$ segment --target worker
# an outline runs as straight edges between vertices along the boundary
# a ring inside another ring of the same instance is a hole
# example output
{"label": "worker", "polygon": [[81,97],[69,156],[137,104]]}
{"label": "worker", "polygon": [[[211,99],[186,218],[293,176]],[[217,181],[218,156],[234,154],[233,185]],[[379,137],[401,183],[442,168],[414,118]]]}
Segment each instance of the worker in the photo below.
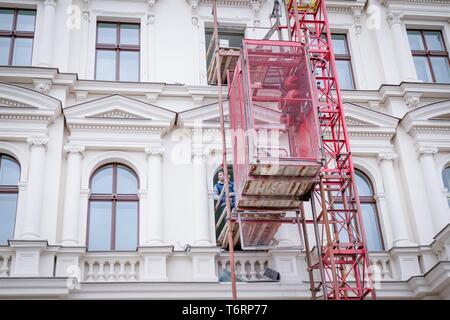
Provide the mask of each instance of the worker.
{"label": "worker", "polygon": [[[222,211],[225,206],[226,206],[226,195],[224,191],[222,197],[219,196],[221,195],[224,185],[225,175],[223,170],[218,171],[218,182],[215,184],[214,189],[214,199],[220,201],[220,207]],[[233,181],[229,180],[229,188],[230,200],[231,208],[234,208],[235,202],[234,184]]]}

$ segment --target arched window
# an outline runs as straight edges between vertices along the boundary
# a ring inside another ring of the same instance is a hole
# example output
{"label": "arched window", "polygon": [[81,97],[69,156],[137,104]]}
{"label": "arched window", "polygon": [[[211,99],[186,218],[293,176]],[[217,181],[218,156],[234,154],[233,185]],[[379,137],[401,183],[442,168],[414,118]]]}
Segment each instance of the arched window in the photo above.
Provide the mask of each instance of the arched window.
{"label": "arched window", "polygon": [[447,199],[449,207],[450,207],[450,165],[446,165],[448,166],[443,170],[442,175],[444,186],[447,190]]}
{"label": "arched window", "polygon": [[14,235],[15,222],[17,205],[18,191],[18,184],[20,176],[20,167],[17,161],[8,155],[0,154],[0,245],[5,245],[9,239],[12,239]]}
{"label": "arched window", "polygon": [[88,237],[87,242],[88,250],[92,251],[127,250],[136,250],[138,239],[138,210],[139,206],[138,189],[138,178],[134,171],[126,166],[117,163],[113,163],[101,167],[92,174],[90,185],[91,193],[89,200]]}
{"label": "arched window", "polygon": [[369,178],[364,174],[360,171],[356,170],[355,173],[356,182],[361,206],[362,213],[362,217],[366,234],[367,246],[369,251],[380,251],[384,250],[384,248],[378,214],[376,203],[373,190],[372,184]]}

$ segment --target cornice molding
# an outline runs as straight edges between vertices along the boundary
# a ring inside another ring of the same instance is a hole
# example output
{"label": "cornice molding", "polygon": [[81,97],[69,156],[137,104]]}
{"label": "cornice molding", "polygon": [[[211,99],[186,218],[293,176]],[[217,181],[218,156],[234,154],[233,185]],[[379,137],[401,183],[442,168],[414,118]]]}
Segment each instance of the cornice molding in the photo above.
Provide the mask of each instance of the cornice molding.
{"label": "cornice molding", "polygon": [[161,133],[166,131],[168,127],[145,127],[141,126],[121,125],[98,125],[92,124],[94,125],[86,124],[68,124],[69,129],[79,129],[102,130],[108,130],[131,131],[137,131],[142,132],[140,131],[151,132],[156,132]]}

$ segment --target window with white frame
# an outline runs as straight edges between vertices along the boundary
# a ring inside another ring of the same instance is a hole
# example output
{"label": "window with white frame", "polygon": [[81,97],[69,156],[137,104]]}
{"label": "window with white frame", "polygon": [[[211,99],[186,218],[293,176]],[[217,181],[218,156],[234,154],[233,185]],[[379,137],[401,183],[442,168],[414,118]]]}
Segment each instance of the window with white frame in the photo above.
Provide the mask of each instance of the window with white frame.
{"label": "window with white frame", "polygon": [[111,163],[101,167],[92,175],[90,185],[91,194],[89,199],[88,228],[87,246],[89,251],[125,251],[136,250],[138,241],[138,216],[139,208],[138,185],[138,179],[136,173],[128,167],[117,163]]}
{"label": "window with white frame", "polygon": [[442,175],[444,186],[447,190],[447,201],[450,208],[450,164],[448,164],[444,169],[442,172]]}
{"label": "window with white frame", "polygon": [[0,65],[21,66],[30,66],[32,61],[32,54],[35,28],[36,10],[5,8],[0,8]]}
{"label": "window with white frame", "polygon": [[5,154],[0,154],[0,245],[6,245],[7,241],[13,238],[14,234],[15,225],[18,194],[18,184],[20,176],[20,168],[18,162],[13,158]]}
{"label": "window with white frame", "polygon": [[98,22],[97,27],[96,50],[96,58],[95,79],[100,80],[139,81],[140,63],[140,24],[112,22]]}
{"label": "window with white frame", "polygon": [[441,31],[437,30],[413,30],[411,29],[407,31],[409,41],[418,78],[425,82],[429,82],[450,83],[450,74],[449,55]]}

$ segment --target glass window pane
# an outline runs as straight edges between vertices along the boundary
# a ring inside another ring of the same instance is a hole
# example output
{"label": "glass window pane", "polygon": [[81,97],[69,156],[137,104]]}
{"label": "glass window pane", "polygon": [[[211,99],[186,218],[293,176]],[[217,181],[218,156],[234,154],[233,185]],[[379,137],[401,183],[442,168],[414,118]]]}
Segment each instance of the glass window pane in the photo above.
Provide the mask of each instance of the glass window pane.
{"label": "glass window pane", "polygon": [[16,30],[21,31],[33,32],[35,27],[35,11],[27,10],[19,10],[18,14]]}
{"label": "glass window pane", "polygon": [[442,37],[440,32],[438,31],[426,31],[425,30],[424,35],[428,50],[444,51],[445,49]]}
{"label": "glass window pane", "polygon": [[443,170],[442,175],[444,186],[448,191],[450,194],[450,167],[448,167]]}
{"label": "glass window pane", "polygon": [[408,39],[410,44],[411,50],[425,50],[425,49],[420,31],[408,31],[407,33],[408,35]]}
{"label": "glass window pane", "polygon": [[94,250],[98,251],[103,250],[111,250],[112,210],[112,202],[90,202],[90,210],[89,217],[90,215],[88,235],[89,237],[88,244],[89,250]]}
{"label": "glass window pane", "polygon": [[33,39],[29,38],[16,38],[14,42],[13,63],[13,65],[20,66],[27,66],[31,65]]}
{"label": "glass window pane", "polygon": [[0,245],[4,245],[7,244],[7,240],[12,239],[14,234],[15,220],[16,215],[17,199],[17,194],[0,194]]}
{"label": "glass window pane", "polygon": [[93,193],[112,194],[113,174],[112,166],[107,166],[96,172],[93,178],[92,179],[91,188],[91,192]]}
{"label": "glass window pane", "polygon": [[138,215],[137,213],[138,209],[138,202],[116,202],[116,237],[115,242],[116,246],[115,250],[135,250],[137,246]]}
{"label": "glass window pane", "polygon": [[0,185],[15,186],[17,185],[20,177],[20,170],[19,166],[15,160],[10,157],[4,155],[3,154],[1,158],[0,169]]}
{"label": "glass window pane", "polygon": [[369,251],[381,251],[383,250],[382,246],[381,237],[378,225],[375,208],[372,204],[361,204],[362,213],[362,217],[364,225],[365,233],[366,233],[367,247]]}
{"label": "glass window pane", "polygon": [[428,62],[426,58],[418,56],[414,56],[413,59],[415,64],[417,75],[419,79],[425,82],[432,82],[432,78]]}
{"label": "glass window pane", "polygon": [[353,79],[350,62],[349,60],[336,60],[336,66],[338,74],[340,87],[342,89],[353,89],[354,87]]}
{"label": "glass window pane", "polygon": [[334,34],[332,36],[332,42],[335,55],[336,54],[349,54],[346,43],[346,35]]}
{"label": "glass window pane", "polygon": [[5,30],[9,31],[12,30],[13,19],[14,11],[13,9],[0,9],[0,30]]}
{"label": "glass window pane", "polygon": [[139,45],[139,25],[129,24],[121,24],[120,29],[120,44],[127,45]]}
{"label": "glass window pane", "polygon": [[435,81],[441,83],[450,83],[450,69],[448,59],[447,57],[430,57],[431,61],[433,70],[435,77]]}
{"label": "glass window pane", "polygon": [[116,72],[116,52],[112,50],[97,50],[96,73],[96,80],[116,80],[115,70]]}
{"label": "glass window pane", "polygon": [[366,177],[366,176],[361,173],[358,171],[355,172],[355,177],[358,190],[358,195],[361,196],[369,196],[373,195],[372,189],[370,183]]}
{"label": "glass window pane", "polygon": [[120,81],[139,81],[139,52],[133,51],[120,51]]}
{"label": "glass window pane", "polygon": [[11,38],[7,37],[0,37],[0,65],[8,65],[9,53],[10,48]]}
{"label": "glass window pane", "polygon": [[97,43],[102,44],[116,44],[117,42],[117,25],[114,23],[98,23],[98,28]]}
{"label": "glass window pane", "polygon": [[127,168],[122,166],[118,166],[117,171],[117,193],[120,194],[137,194],[138,189],[138,185],[137,180],[134,174]]}

